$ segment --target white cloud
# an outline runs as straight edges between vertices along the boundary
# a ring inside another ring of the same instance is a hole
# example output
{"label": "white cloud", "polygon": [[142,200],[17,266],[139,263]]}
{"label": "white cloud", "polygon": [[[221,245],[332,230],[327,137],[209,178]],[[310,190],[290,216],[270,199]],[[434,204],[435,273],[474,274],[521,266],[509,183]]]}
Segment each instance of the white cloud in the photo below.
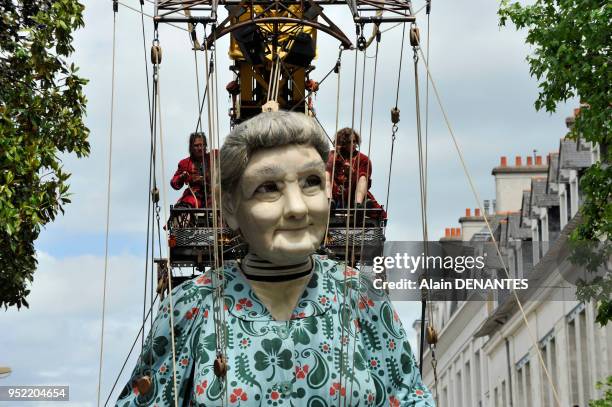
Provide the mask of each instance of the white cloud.
{"label": "white cloud", "polygon": [[[29,299],[30,308],[17,311],[12,309],[6,312],[0,321],[0,329],[3,333],[0,346],[3,350],[1,364],[12,367],[13,373],[2,381],[2,385],[70,385],[71,401],[82,402],[95,400],[96,395],[101,326],[101,302],[104,258],[91,256],[67,257],[61,260],[44,253],[39,253],[39,266]],[[143,265],[140,259],[131,256],[111,257],[109,264],[106,319],[105,324],[105,343],[103,381],[103,394],[108,391],[139,328],[141,319],[143,272]],[[128,364],[128,373],[133,367],[133,361]],[[125,384],[120,381],[119,390]]]}

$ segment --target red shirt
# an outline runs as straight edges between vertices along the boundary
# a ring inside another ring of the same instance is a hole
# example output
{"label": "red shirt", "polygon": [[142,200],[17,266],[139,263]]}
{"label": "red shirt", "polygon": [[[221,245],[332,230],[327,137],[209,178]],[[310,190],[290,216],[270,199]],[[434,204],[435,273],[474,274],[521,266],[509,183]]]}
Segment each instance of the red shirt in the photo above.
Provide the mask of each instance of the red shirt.
{"label": "red shirt", "polygon": [[[171,186],[176,190],[180,190],[186,183],[189,187],[184,190],[182,197],[177,202],[177,204],[182,203],[194,208],[202,208],[205,201],[205,207],[212,207],[211,174],[211,160],[210,153],[206,152],[203,160],[198,162],[190,157],[186,158],[178,162],[178,167],[170,182]],[[204,182],[191,182],[196,176],[205,176]],[[189,174],[186,179],[180,177],[185,171]]]}
{"label": "red shirt", "polygon": [[[366,178],[368,187],[367,200],[369,201],[368,208],[382,208],[369,190],[371,184],[372,164],[368,156],[360,152],[353,154],[352,162],[333,151],[329,154],[326,171],[331,175],[333,171],[332,190],[332,198],[336,203],[337,207],[342,208],[348,207],[349,199],[349,192],[353,207],[354,206],[356,187],[359,179],[363,176]],[[382,211],[382,217],[386,219],[386,212]]]}

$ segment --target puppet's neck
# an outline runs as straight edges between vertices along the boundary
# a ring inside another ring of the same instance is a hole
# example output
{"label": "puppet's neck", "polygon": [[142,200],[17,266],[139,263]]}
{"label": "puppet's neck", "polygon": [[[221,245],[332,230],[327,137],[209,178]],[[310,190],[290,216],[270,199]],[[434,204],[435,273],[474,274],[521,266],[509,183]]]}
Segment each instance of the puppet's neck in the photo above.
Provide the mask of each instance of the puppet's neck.
{"label": "puppet's neck", "polygon": [[307,257],[304,261],[297,264],[284,266],[279,266],[272,263],[259,257],[253,253],[248,253],[241,262],[241,269],[246,277],[251,280],[258,281],[263,281],[274,282],[291,280],[303,277],[311,273],[313,266],[313,262],[311,256]]}

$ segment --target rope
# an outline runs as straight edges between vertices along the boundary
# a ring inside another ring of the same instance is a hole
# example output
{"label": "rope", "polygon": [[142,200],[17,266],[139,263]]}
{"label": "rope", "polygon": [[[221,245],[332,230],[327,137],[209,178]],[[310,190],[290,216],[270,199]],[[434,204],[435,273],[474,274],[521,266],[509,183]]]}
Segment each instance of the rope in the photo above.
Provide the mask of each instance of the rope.
{"label": "rope", "polygon": [[[336,107],[335,129],[333,145],[336,146],[337,144],[337,138],[339,122],[340,98],[341,71],[341,67],[342,47],[340,47],[340,51],[335,67],[332,69],[337,69],[338,79],[337,84]],[[329,225],[331,214],[331,206],[333,199],[333,188],[335,173],[335,158],[336,150],[334,153],[334,160],[330,177],[330,197],[325,235],[323,242],[326,246],[329,230]]]}
{"label": "rope", "polygon": [[[482,213],[485,213],[482,207],[480,196],[474,184],[466,163],[461,149],[459,145],[451,125],[447,114],[442,103],[437,87],[427,64],[423,58],[423,62],[427,71],[428,79],[431,83],[433,91],[444,118],[444,120],[460,160],[464,172],[468,180],[469,185],[478,206]],[[561,407],[560,399],[555,385],[543,359],[542,354],[528,322],[524,309],[514,289],[512,293],[517,303],[532,343],[537,353],[538,358],[547,378],[548,382],[552,389],[557,406]],[[498,244],[496,240],[489,222],[485,215],[483,218],[502,265],[506,277],[509,277],[509,273],[505,264]],[[424,57],[422,50],[419,49],[421,56]]]}
{"label": "rope", "polygon": [[[360,106],[360,119],[359,132],[361,135],[362,129],[364,100],[366,61],[366,51],[364,47],[362,54],[363,54],[362,76]],[[357,260],[355,256],[355,240],[353,237],[351,245],[351,264],[356,273],[355,277],[359,282],[359,268],[356,267],[357,263]],[[352,230],[357,230],[357,208],[355,205],[355,212],[353,218]],[[351,390],[349,398],[349,405],[352,400],[352,389],[354,381],[354,374],[351,374]],[[350,165],[351,163],[351,168],[349,172],[349,186],[352,179],[353,166],[352,168],[353,161],[351,156]],[[358,151],[357,162],[357,168],[360,168],[361,155]],[[357,190],[359,183],[359,177],[355,186],[355,201],[357,194]],[[356,326],[355,329],[355,337],[353,341],[353,354],[356,344]],[[351,325],[349,324],[347,335],[350,342],[350,329]],[[351,371],[354,372],[354,357],[351,364]],[[353,199],[349,191],[349,202],[352,203]],[[344,406],[346,407],[348,398],[344,397]],[[354,148],[352,140],[351,142],[351,155]],[[347,231],[347,245],[349,240],[348,228]],[[351,317],[353,316],[352,307],[351,308]],[[367,193],[363,200],[367,199]],[[349,294],[351,293],[352,289],[349,289]],[[347,352],[349,347],[347,342]],[[359,263],[361,263],[361,259],[359,259]],[[346,257],[348,257],[348,252]]]}
{"label": "rope", "polygon": [[[389,208],[390,192],[392,169],[393,164],[394,148],[398,126],[394,123],[392,127],[392,140],[390,154],[387,189],[387,193],[385,207],[388,215],[389,213]],[[398,107],[399,98],[399,94],[401,79],[401,74],[403,58],[403,54],[405,37],[405,23],[403,23],[402,38],[400,48],[400,58],[398,72],[397,88],[396,90],[395,109],[399,108]]]}
{"label": "rope", "polygon": [[[213,234],[215,252],[214,257],[214,268],[212,273],[214,289],[213,294],[213,318],[215,334],[216,355],[226,361],[225,349],[226,349],[225,335],[224,310],[224,271],[222,267],[223,263],[220,260],[218,251],[219,243],[219,220],[217,214],[218,207],[216,197],[217,193],[213,192],[212,198],[213,210]],[[209,137],[212,151],[217,143],[216,131],[214,107],[212,101],[216,101],[216,91],[215,86],[211,87],[210,82],[211,75],[216,71],[216,60],[215,53],[211,54],[210,67],[209,71],[209,63],[207,42],[204,42],[205,48],[205,52],[207,87],[211,93],[207,100],[207,108]],[[211,168],[212,170],[211,179],[215,186],[217,184],[218,164],[214,153],[211,157],[212,163]],[[227,397],[227,385],[226,376],[223,376],[225,397],[220,399],[223,406]],[[213,43],[216,49],[216,36]]]}
{"label": "rope", "polygon": [[[347,237],[345,245],[345,260],[343,278],[343,297],[341,311],[341,318],[344,319],[344,311],[346,304],[346,299],[349,292],[347,292],[348,286],[347,281],[347,266],[349,250],[349,241],[350,219],[352,195],[351,191],[352,183],[352,169],[353,147],[353,138],[351,138],[351,151],[349,155],[349,162],[351,165],[349,172],[349,194],[347,204],[342,206],[347,208],[346,228],[345,231]],[[352,108],[351,129],[354,129],[355,117],[355,109],[357,80],[357,70],[358,50],[355,48],[354,72]],[[341,342],[340,365],[340,369],[339,378],[340,388],[342,388],[342,384],[344,360],[345,346],[343,338],[344,334],[344,330],[341,323]],[[340,391],[339,403],[343,399]],[[335,154],[339,154],[338,153],[336,148]],[[350,336],[347,332],[347,337],[351,337]]]}
{"label": "rope", "polygon": [[[163,127],[161,111],[161,101],[159,64],[154,64],[154,98],[159,120],[159,134],[161,153],[162,190],[164,207],[164,219],[168,219],[166,212],[167,194],[167,188],[165,180],[164,144],[163,141]],[[174,319],[172,291],[172,271],[170,265],[170,260],[168,256],[167,260],[168,274],[168,279],[170,326],[172,357],[174,400],[175,407],[178,407],[178,398],[176,374],[176,353],[174,329]],[[159,44],[156,34],[154,44]],[[165,231],[167,241],[168,235],[168,227]]]}
{"label": "rope", "polygon": [[109,140],[108,167],[107,196],[105,244],[104,274],[103,283],[102,313],[101,330],[101,338],[99,360],[98,382],[97,389],[97,406],[101,405],[100,404],[102,372],[103,364],[104,339],[106,292],[108,265],[108,255],[110,220],[110,201],[111,191],[112,169],[112,145],[113,135],[114,113],[115,67],[116,39],[117,12],[113,12],[112,54],[111,77],[111,95],[110,118]]}
{"label": "rope", "polygon": [[[149,118],[149,122],[151,141],[151,151],[149,165],[148,201],[147,210],[147,234],[145,261],[145,270],[143,304],[143,322],[145,318],[146,300],[146,285],[148,277],[149,241],[149,235],[151,223],[151,217],[152,197],[151,193],[152,189],[152,171],[154,171],[153,166],[153,132],[152,128],[153,124],[150,88],[148,66],[147,62],[146,41],[146,37],[144,23],[143,3],[140,4],[141,12],[141,22],[143,45],[143,51],[145,74],[147,93],[147,106]],[[141,351],[144,349],[144,335],[142,336]],[[153,279],[153,274],[151,274],[151,279]]]}
{"label": "rope", "polygon": [[[126,8],[130,10],[140,14],[151,19],[155,18],[151,15],[139,10],[120,1],[116,2]],[[165,23],[168,25],[181,30],[189,32],[188,31],[188,30],[182,27],[175,24],[169,23]],[[141,6],[142,8],[142,3]]]}
{"label": "rope", "polygon": [[[216,254],[220,259],[220,264],[222,279],[225,283],[224,268],[224,259],[223,240],[217,237],[222,237],[223,225],[223,209],[219,202],[217,202],[216,197],[213,196],[213,206],[215,213],[219,212],[219,219],[217,225],[218,234],[216,232],[217,240],[215,243]],[[218,84],[216,61],[218,60],[216,50],[217,50],[216,43],[217,39],[215,30],[213,30],[213,38],[214,74],[215,101],[214,106],[216,129],[216,143],[215,147],[219,149],[220,143],[219,115]],[[219,185],[219,193],[222,192],[220,184],[222,183],[216,179],[220,177],[220,162],[213,156],[213,173],[215,181],[215,185]],[[221,319],[223,328],[226,328],[226,315],[222,307]],[[225,381],[225,395],[227,400],[229,398],[228,394],[229,390],[227,384],[227,373],[224,377]],[[224,349],[228,349],[224,329],[222,340],[223,338]],[[222,302],[224,307],[224,286],[221,286],[222,290]],[[224,354],[225,361],[227,362],[227,356]],[[226,401],[222,399],[222,404]]]}
{"label": "rope", "polygon": [[[427,189],[428,183],[428,139],[429,117],[429,81],[426,80],[425,125],[424,168],[424,197],[425,205],[427,205],[428,193]],[[431,343],[429,349],[432,356],[431,360],[431,364],[434,377],[434,397],[437,405],[439,401],[437,366],[437,359],[435,353],[436,347],[436,343]],[[430,22],[431,0],[427,0],[426,6],[427,22],[427,30],[426,61],[429,66],[430,62]],[[430,305],[428,309],[429,313],[428,317],[429,317],[428,325],[435,329],[433,309]],[[420,323],[424,326],[424,320]]]}
{"label": "rope", "polygon": [[[367,156],[370,157],[373,136],[372,132],[373,128],[374,106],[375,95],[376,87],[377,71],[379,48],[380,39],[381,37],[379,31],[377,31],[378,35],[376,35],[376,46],[375,53],[373,74],[372,97],[370,116],[369,136],[368,141],[368,152]],[[365,204],[362,212],[361,240],[360,247],[359,260],[360,264],[363,257],[363,253],[365,242],[365,223],[367,208]],[[354,380],[351,380],[351,387],[349,405],[352,405],[353,386]],[[356,341],[356,337],[353,343],[353,354],[355,353]],[[367,162],[367,172],[369,175],[370,167],[370,161]],[[351,370],[354,371],[355,358],[353,358],[352,363]],[[360,269],[357,269],[357,279],[359,280]],[[364,199],[364,203],[367,203],[367,190]],[[357,335],[357,326],[355,326],[355,338]],[[365,57],[365,50],[364,55]]]}
{"label": "rope", "polygon": [[[197,52],[194,48],[194,56],[195,68],[196,82],[197,96],[198,106],[200,103],[200,91],[199,76],[198,65],[197,56]],[[200,130],[201,132],[201,110],[199,110],[198,125],[196,128],[196,131]]]}

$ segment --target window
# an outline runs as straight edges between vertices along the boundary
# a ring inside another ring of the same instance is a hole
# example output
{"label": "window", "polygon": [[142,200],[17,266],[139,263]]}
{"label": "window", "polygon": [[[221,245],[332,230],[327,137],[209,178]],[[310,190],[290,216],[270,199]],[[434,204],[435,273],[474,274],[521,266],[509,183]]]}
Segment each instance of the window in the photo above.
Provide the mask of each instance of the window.
{"label": "window", "polygon": [[475,392],[475,399],[478,400],[479,405],[481,402],[481,391],[482,393],[481,384],[481,370],[480,351],[477,351],[475,354],[474,368]]}
{"label": "window", "polygon": [[472,385],[471,368],[469,360],[465,365],[464,372],[465,370],[465,386],[464,384],[465,392],[465,403],[468,407],[472,405]]}
{"label": "window", "polygon": [[543,405],[551,405],[555,404],[555,401],[553,387],[557,389],[557,372],[556,349],[556,344],[553,330],[552,332],[551,330],[539,343],[540,348],[546,369],[549,375],[542,369],[540,378],[541,382],[541,392]]}
{"label": "window", "polygon": [[502,381],[501,386],[502,390],[501,391],[501,406],[505,407],[507,405],[506,402],[506,382],[504,381]]}
{"label": "window", "polygon": [[592,386],[588,356],[589,351],[587,333],[587,328],[585,306],[581,302],[567,317],[568,341],[569,350],[570,392],[572,405],[587,405],[591,395]]}
{"label": "window", "polygon": [[462,378],[461,371],[458,371],[456,375],[455,387],[456,389],[456,403],[461,404],[462,404],[462,387],[463,389],[462,382]]}
{"label": "window", "polygon": [[517,390],[517,406],[532,406],[531,389],[531,381],[530,372],[529,355],[527,354],[516,364]]}
{"label": "window", "polygon": [[531,377],[530,365],[529,361],[525,364],[524,368],[525,382],[525,392],[526,406],[531,406],[532,404],[532,398]]}

